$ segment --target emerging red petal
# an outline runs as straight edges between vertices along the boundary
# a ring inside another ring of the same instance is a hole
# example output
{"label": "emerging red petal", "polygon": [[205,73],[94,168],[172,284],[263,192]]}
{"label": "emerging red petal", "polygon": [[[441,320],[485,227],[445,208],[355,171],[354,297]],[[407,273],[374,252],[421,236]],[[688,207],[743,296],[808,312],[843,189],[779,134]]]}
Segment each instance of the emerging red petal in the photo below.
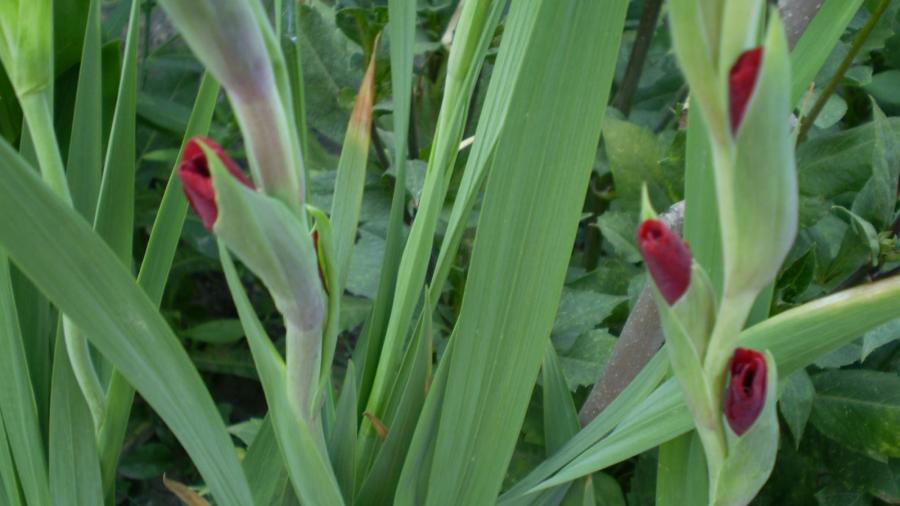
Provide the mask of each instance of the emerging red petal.
{"label": "emerging red petal", "polygon": [[763,55],[763,47],[759,47],[743,52],[730,70],[729,81],[730,114],[732,133],[736,132],[742,120],[747,105],[754,91]]}
{"label": "emerging red petal", "polygon": [[672,305],[684,294],[690,284],[692,256],[686,244],[660,220],[651,219],[643,222],[638,230],[638,243],[647,268],[661,294],[668,304]]}
{"label": "emerging red petal", "polygon": [[215,152],[222,161],[227,170],[240,182],[253,189],[253,186],[234,161],[229,158],[218,144],[210,139],[203,137],[193,137],[186,145],[179,168],[178,173],[186,196],[193,210],[201,219],[205,227],[211,231],[218,214],[215,198],[215,194],[209,170],[208,161],[200,144],[204,144]]}
{"label": "emerging red petal", "polygon": [[757,419],[765,404],[767,383],[767,367],[765,356],[757,351],[743,348],[737,348],[730,364],[730,381],[728,387],[725,404],[725,415],[730,427],[739,436],[746,432]]}
{"label": "emerging red petal", "polygon": [[318,276],[319,274],[320,281],[327,294],[328,292],[328,286],[326,281],[324,275],[322,268],[322,264],[319,258],[319,235],[317,230],[312,230],[312,238],[317,260]]}

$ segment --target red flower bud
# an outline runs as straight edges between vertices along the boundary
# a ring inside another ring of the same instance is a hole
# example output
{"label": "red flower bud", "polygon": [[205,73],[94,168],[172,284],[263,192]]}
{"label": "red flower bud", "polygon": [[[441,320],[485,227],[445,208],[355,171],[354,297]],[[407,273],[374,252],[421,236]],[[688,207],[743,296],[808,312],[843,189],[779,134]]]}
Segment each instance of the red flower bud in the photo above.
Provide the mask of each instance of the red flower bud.
{"label": "red flower bud", "polygon": [[767,382],[767,363],[763,354],[753,350],[742,348],[737,348],[730,364],[730,377],[725,404],[725,416],[734,433],[740,436],[750,428],[757,418],[765,405]]}
{"label": "red flower bud", "polygon": [[320,281],[327,294],[328,292],[328,286],[326,280],[325,280],[321,262],[318,255],[319,249],[318,245],[319,243],[319,234],[317,230],[313,230],[311,234],[316,255],[317,259],[317,265]]}
{"label": "red flower bud", "polygon": [[763,53],[763,47],[759,47],[743,52],[730,70],[729,81],[730,114],[732,133],[736,132],[742,120],[747,104],[753,93],[761,64]]}
{"label": "red flower bud", "polygon": [[658,289],[668,304],[672,305],[684,294],[690,284],[692,255],[686,244],[660,220],[651,219],[643,222],[639,228],[638,235],[638,243],[647,268]]}
{"label": "red flower bud", "polygon": [[203,137],[193,137],[186,145],[179,168],[178,173],[186,196],[195,213],[200,217],[205,227],[211,231],[218,214],[214,191],[207,158],[199,143],[204,144],[215,152],[223,162],[227,170],[240,182],[253,189],[253,185],[246,177],[236,163],[227,156],[219,145],[210,139]]}

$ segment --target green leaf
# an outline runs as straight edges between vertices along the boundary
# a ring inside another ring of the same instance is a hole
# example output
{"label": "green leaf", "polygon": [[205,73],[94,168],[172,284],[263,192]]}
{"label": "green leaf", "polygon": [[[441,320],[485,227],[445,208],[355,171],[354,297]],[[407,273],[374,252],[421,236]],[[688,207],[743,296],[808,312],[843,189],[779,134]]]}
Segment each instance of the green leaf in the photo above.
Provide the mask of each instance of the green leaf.
{"label": "green leaf", "polygon": [[[393,383],[404,345],[427,274],[429,253],[432,248],[438,220],[447,194],[465,125],[472,92],[491,40],[502,13],[503,1],[482,0],[464,4],[448,63],[447,77],[435,139],[430,154],[422,198],[401,258],[390,315],[385,332],[370,394],[366,403],[366,410],[377,416],[382,415],[386,398]],[[373,438],[371,423],[363,420],[362,431],[367,438]]]}
{"label": "green leaf", "polygon": [[379,280],[379,268],[386,257],[386,244],[384,239],[364,229],[359,232],[360,238],[353,248],[356,254],[352,255],[346,289],[351,293],[375,300],[380,289]]}
{"label": "green leaf", "polygon": [[811,412],[815,395],[815,387],[805,370],[801,369],[784,379],[782,391],[780,395],[780,410],[793,436],[795,448],[799,448],[805,428]]}
{"label": "green leaf", "polygon": [[294,404],[288,397],[287,378],[284,362],[266,334],[248,299],[226,247],[221,240],[219,246],[220,257],[228,284],[244,328],[265,394],[279,448],[295,491],[304,503],[337,505],[344,504],[339,487],[325,451],[325,443],[321,432],[307,423]]}
{"label": "green leaf", "polygon": [[[390,503],[395,491],[394,487],[400,477],[403,463],[411,446],[417,424],[429,387],[431,376],[433,344],[433,333],[431,317],[421,312],[420,321],[415,330],[400,367],[394,387],[388,400],[383,420],[389,429],[388,436],[380,448],[357,495],[357,502],[362,505],[377,505]],[[359,466],[367,466],[368,462],[360,460]],[[426,293],[426,306],[429,301]]]}
{"label": "green leaf", "polygon": [[873,351],[886,344],[900,338],[900,318],[888,322],[867,332],[863,336],[863,341],[860,360],[865,360]]}
{"label": "green leaf", "polygon": [[[175,162],[159,207],[137,279],[138,284],[157,307],[162,298],[182,229],[188,204],[184,196],[180,182],[176,174],[180,161],[180,156]],[[101,468],[107,497],[114,497],[114,488],[117,464],[127,428],[134,391],[132,387],[118,371],[114,371],[108,388],[106,418],[98,438],[101,455]],[[210,126],[220,86],[208,73],[203,75],[182,145],[192,136],[205,134]]]}
{"label": "green leaf", "polygon": [[264,419],[258,418],[250,418],[244,421],[234,424],[227,427],[228,432],[243,442],[248,448],[252,446],[254,441],[264,425]]}
{"label": "green leaf", "polygon": [[[574,436],[567,444],[551,457],[543,462],[528,475],[513,486],[500,498],[499,505],[530,504],[529,490],[539,484],[569,462],[609,434],[635,407],[643,402],[669,373],[669,360],[665,350],[656,353],[648,363],[614,401],[581,431]],[[685,410],[685,420],[690,424],[690,418]],[[678,387],[672,380],[669,384],[673,389]]]}
{"label": "green leaf", "polygon": [[[559,300],[603,117],[612,76],[626,6],[625,2],[569,4],[543,0],[538,6],[515,2],[509,15],[511,21],[534,9],[543,23],[524,46],[515,45],[516,37],[504,38],[499,52],[526,50],[523,67],[544,69],[538,81],[521,82],[512,92],[506,128],[500,134],[486,186],[460,317],[451,336],[457,346],[449,366],[449,382],[441,412],[441,427],[453,427],[438,432],[428,489],[428,504],[479,504],[494,501],[501,486],[506,465],[511,456],[555,314],[554,303]],[[470,385],[492,385],[473,391]],[[498,266],[497,257],[507,260]]]}
{"label": "green leaf", "polygon": [[875,101],[872,100],[874,136],[874,144],[871,158],[872,176],[854,200],[852,211],[871,223],[879,230],[887,228],[892,222],[897,196],[898,175],[900,175],[900,145],[893,133],[887,119]]}
{"label": "green leaf", "polygon": [[333,225],[335,258],[333,262],[337,270],[338,284],[332,289],[335,294],[342,294],[348,277],[350,263],[356,238],[365,181],[372,123],[372,107],[375,91],[374,87],[375,59],[373,54],[355,102],[341,152],[334,189],[334,196],[330,215]]}
{"label": "green leaf", "polygon": [[872,454],[900,457],[900,434],[896,429],[900,423],[900,378],[895,374],[864,370],[842,370],[825,372],[814,377],[816,393],[811,420],[817,429],[828,437],[857,450]]}
{"label": "green leaf", "polygon": [[[806,226],[812,225],[828,212],[833,201],[837,199],[852,199],[866,183],[872,174],[871,166],[876,143],[876,123],[871,122],[857,127],[811,139],[803,143],[797,151],[798,185],[801,197],[801,222]],[[900,134],[900,118],[887,119],[887,135],[893,138],[895,143]]]}
{"label": "green leaf", "polygon": [[101,129],[102,121],[101,27],[100,12],[101,0],[91,0],[87,11],[88,15],[78,75],[78,84],[72,120],[72,132],[67,160],[67,176],[74,207],[88,220],[93,220],[100,189],[101,179],[103,138]]}
{"label": "green leaf", "polygon": [[336,421],[328,442],[329,453],[337,480],[340,485],[345,502],[353,504],[355,477],[355,455],[357,428],[357,407],[356,376],[354,363],[350,361],[347,366],[347,370],[336,409]]}
{"label": "green leaf", "polygon": [[61,332],[58,332],[55,349],[53,378],[51,395],[50,428],[48,445],[49,449],[49,478],[54,504],[69,504],[83,506],[94,506],[104,502],[100,465],[93,420],[73,374]]}
{"label": "green leaf", "polygon": [[[0,221],[0,242],[20,269],[75,323],[104,355],[142,395],[169,426],[192,458],[218,500],[224,504],[242,505],[251,503],[250,494],[223,423],[199,375],[182,347],[164,320],[115,255],[68,206],[55,197],[10,147],[4,141],[0,146],[0,164],[7,168],[0,184],[0,214],[11,218]],[[152,362],[145,359],[150,356],[157,357]],[[33,209],[28,214],[21,209]]]}
{"label": "green leaf", "polygon": [[892,69],[874,74],[870,83],[865,86],[865,90],[870,93],[879,102],[887,106],[891,106],[895,107],[900,105],[900,94],[897,93],[898,85],[900,85],[900,70]]}
{"label": "green leaf", "polygon": [[23,504],[20,496],[16,473],[10,450],[8,443],[8,437],[3,420],[2,413],[0,413],[0,492],[7,501],[10,506],[20,506]]}
{"label": "green leaf", "polygon": [[321,339],[325,307],[323,288],[319,278],[317,256],[304,219],[300,219],[280,200],[245,186],[227,172],[221,160],[206,145],[202,144],[209,164],[218,207],[218,216],[214,224],[214,232],[265,284],[286,324],[316,334],[315,339]]}
{"label": "green leaf", "polygon": [[544,430],[545,448],[548,456],[553,454],[577,433],[580,428],[574,403],[561,367],[560,361],[553,346],[548,346],[543,361],[542,370]]}
{"label": "green leaf", "polygon": [[877,231],[871,223],[857,214],[841,206],[835,206],[834,210],[848,219],[852,233],[849,240],[856,240],[857,243],[867,246],[869,258],[873,265],[877,263],[877,260],[880,253],[880,242]]}
{"label": "green leaf", "polygon": [[287,501],[288,497],[295,501],[283,459],[273,457],[279,453],[278,443],[273,429],[271,416],[267,415],[248,449],[242,463],[243,469],[251,486],[254,501],[253,504],[260,505],[280,505],[291,504]]}
{"label": "green leaf", "polygon": [[622,303],[626,300],[627,297],[604,294],[589,290],[583,290],[564,288],[560,299],[552,331],[553,338],[559,348],[566,349],[571,348],[573,341],[584,333],[597,327]]}
{"label": "green leaf", "polygon": [[597,225],[600,229],[604,239],[610,243],[614,252],[626,261],[630,263],[636,263],[641,260],[641,256],[636,244],[636,236],[635,231],[637,230],[638,222],[634,213],[611,210],[603,213],[597,218]]}
{"label": "green leaf", "polygon": [[819,506],[869,506],[871,502],[870,498],[865,494],[857,491],[853,491],[848,489],[844,486],[837,482],[830,482],[821,490],[816,493],[815,497]]}
{"label": "green leaf", "polygon": [[617,339],[606,329],[595,329],[584,333],[572,340],[568,346],[562,344],[554,338],[553,342],[559,354],[560,366],[569,389],[573,392],[582,386],[594,385],[601,376],[612,353]]}
{"label": "green leaf", "polygon": [[900,501],[900,459],[875,460],[837,443],[832,443],[824,438],[820,438],[821,458],[832,477],[855,490],[867,492],[889,503],[895,503]]}
{"label": "green leaf", "polygon": [[674,506],[707,504],[708,491],[708,482],[706,464],[703,448],[699,436],[694,432],[689,432],[667,442],[660,446],[657,473],[656,498],[656,506]]}
{"label": "green leaf", "polygon": [[318,1],[310,5],[300,5],[298,33],[300,45],[300,53],[303,64],[304,91],[306,102],[306,114],[311,128],[316,130],[335,141],[343,138],[350,113],[350,105],[342,102],[339,97],[346,94],[352,96],[353,90],[358,89],[364,65],[359,48],[336,27],[333,9]]}
{"label": "green leaf", "polygon": [[817,264],[816,249],[811,247],[806,252],[787,267],[778,278],[777,288],[780,292],[781,298],[786,301],[794,301],[799,297],[808,289],[814,278]]}
{"label": "green leaf", "polygon": [[[10,449],[25,499],[30,504],[50,504],[50,486],[48,480],[48,467],[44,451],[45,443],[42,439],[33,390],[30,381],[27,362],[10,280],[10,264],[4,251],[0,249],[0,348],[0,374],[5,388],[0,389],[0,409],[9,438]],[[43,188],[43,183],[37,182]]]}
{"label": "green leaf", "polygon": [[862,4],[864,0],[826,0],[795,45],[791,53],[791,67],[792,71],[791,92],[791,103],[796,104],[800,101],[810,84],[816,76]]}
{"label": "green leaf", "polygon": [[213,320],[199,324],[181,332],[182,336],[189,339],[214,344],[223,344],[237,341],[244,336],[241,324],[238,319],[222,319],[218,320]]}
{"label": "green leaf", "polygon": [[664,168],[660,161],[667,155],[667,146],[650,131],[636,124],[618,119],[612,114],[607,114],[603,123],[603,133],[604,145],[615,184],[617,197],[623,205],[632,210],[639,209],[641,186],[647,184],[651,199],[656,208],[665,209],[677,200],[677,196],[681,193],[676,174],[664,172]]}
{"label": "green leaf", "polygon": [[133,2],[126,41],[117,98],[104,166],[94,226],[96,233],[103,238],[124,264],[130,268],[133,238],[134,221],[135,153],[137,75],[137,36],[140,30],[138,23],[140,8],[139,2]]}

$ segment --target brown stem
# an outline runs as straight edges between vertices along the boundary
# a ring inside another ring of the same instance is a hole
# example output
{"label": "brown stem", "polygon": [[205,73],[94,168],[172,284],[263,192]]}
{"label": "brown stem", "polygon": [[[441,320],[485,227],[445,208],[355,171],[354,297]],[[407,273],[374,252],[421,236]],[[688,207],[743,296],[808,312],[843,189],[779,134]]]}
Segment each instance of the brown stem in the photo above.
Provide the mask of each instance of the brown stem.
{"label": "brown stem", "polygon": [[[620,334],[602,377],[594,386],[579,413],[579,420],[583,427],[588,424],[622,392],[652,357],[663,343],[663,335],[651,287],[645,285]],[[680,234],[684,215],[684,204],[680,201],[660,216],[671,228]]]}
{"label": "brown stem", "polygon": [[385,148],[376,127],[375,122],[373,122],[371,126],[371,140],[373,149],[380,165],[386,170],[390,167],[390,163],[386,154]]}
{"label": "brown stem", "polygon": [[778,6],[788,40],[789,47],[793,48],[804,32],[811,21],[815,16],[824,3],[824,0],[779,0]]}
{"label": "brown stem", "polygon": [[625,118],[629,115],[634,95],[639,83],[640,78],[658,20],[663,0],[646,0],[640,19],[636,36],[623,80],[620,87],[610,105],[621,111]]}
{"label": "brown stem", "polygon": [[824,107],[830,97],[836,90],[840,84],[845,74],[855,59],[867,39],[878,23],[889,4],[891,0],[881,0],[878,6],[864,26],[857,35],[849,51],[832,77],[817,99],[811,110],[802,120],[797,138],[797,146],[802,142],[814,123],[818,115]]}

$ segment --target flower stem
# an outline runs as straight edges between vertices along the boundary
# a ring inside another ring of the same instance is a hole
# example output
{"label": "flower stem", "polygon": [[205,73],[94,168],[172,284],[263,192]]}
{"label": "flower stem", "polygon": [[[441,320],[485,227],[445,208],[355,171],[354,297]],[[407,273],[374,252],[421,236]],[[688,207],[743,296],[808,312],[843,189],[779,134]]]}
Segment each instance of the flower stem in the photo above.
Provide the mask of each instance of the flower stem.
{"label": "flower stem", "polygon": [[[37,157],[41,174],[45,182],[56,195],[72,207],[72,202],[53,124],[48,90],[42,90],[21,95],[19,99]],[[73,372],[85,398],[95,425],[95,430],[99,432],[105,413],[105,392],[90,356],[89,347],[85,338],[67,317],[63,315],[64,337]]]}
{"label": "flower stem", "polygon": [[294,403],[301,417],[313,427],[318,424],[316,419],[318,411],[314,405],[319,382],[322,347],[322,329],[303,329],[286,318],[286,366],[288,378],[287,386],[289,399]]}

